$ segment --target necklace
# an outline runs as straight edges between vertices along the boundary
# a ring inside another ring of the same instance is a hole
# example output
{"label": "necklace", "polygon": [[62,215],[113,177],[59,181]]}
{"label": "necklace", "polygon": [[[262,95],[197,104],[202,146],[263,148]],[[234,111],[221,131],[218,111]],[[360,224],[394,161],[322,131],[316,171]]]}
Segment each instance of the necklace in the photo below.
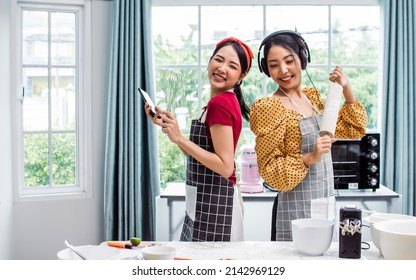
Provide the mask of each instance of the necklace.
{"label": "necklace", "polygon": [[[280,86],[278,89],[279,90],[285,94],[289,99],[292,105],[297,111],[299,113],[305,118],[309,116],[303,112],[298,104],[293,100],[289,94],[284,91]],[[300,98],[304,98],[307,103],[311,105],[314,112],[319,114],[320,112],[320,111],[310,100],[305,97],[304,97],[302,93],[300,93]]]}
{"label": "necklace", "polygon": [[[307,117],[307,115],[303,113],[303,112],[298,104],[293,100],[289,94],[284,91],[280,86],[278,89],[279,90],[283,93],[289,98],[290,102],[292,105],[297,111],[298,112],[305,118]],[[302,93],[300,94],[301,98],[302,98]]]}

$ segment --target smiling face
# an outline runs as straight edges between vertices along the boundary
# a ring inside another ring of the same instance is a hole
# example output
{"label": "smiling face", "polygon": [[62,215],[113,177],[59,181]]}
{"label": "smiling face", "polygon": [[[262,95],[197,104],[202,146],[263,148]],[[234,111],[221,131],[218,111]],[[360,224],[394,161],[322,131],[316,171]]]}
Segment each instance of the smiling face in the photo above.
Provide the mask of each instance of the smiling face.
{"label": "smiling face", "polygon": [[233,46],[227,45],[217,51],[213,56],[209,63],[208,68],[208,77],[210,82],[211,88],[211,97],[221,92],[229,90],[233,88],[237,83],[241,81],[243,77],[242,72],[241,64],[238,55]]}
{"label": "smiling face", "polygon": [[292,89],[296,89],[300,87],[301,79],[301,63],[299,58],[294,51],[290,51],[287,49],[279,45],[273,45],[270,49],[267,58],[267,66],[271,77],[277,84],[283,88],[288,90]]}

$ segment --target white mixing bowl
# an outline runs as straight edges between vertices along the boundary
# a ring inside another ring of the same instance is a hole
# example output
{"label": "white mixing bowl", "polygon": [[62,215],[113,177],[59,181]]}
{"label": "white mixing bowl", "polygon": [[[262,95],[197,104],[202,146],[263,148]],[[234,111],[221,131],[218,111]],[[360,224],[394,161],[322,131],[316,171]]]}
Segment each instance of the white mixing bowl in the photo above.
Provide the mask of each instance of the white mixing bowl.
{"label": "white mixing bowl", "polygon": [[385,221],[374,223],[374,227],[379,233],[379,238],[381,251],[385,259],[394,260],[416,260],[416,220],[391,220],[389,221]]}
{"label": "white mixing bowl", "polygon": [[373,222],[377,222],[391,220],[395,220],[412,219],[416,219],[416,217],[408,215],[393,213],[374,213],[370,215],[371,219]]}
{"label": "white mixing bowl", "polygon": [[292,220],[291,224],[292,226],[292,233],[293,241],[294,245],[298,251],[304,254],[309,255],[316,256],[321,255],[328,250],[332,242],[333,236],[334,226],[334,222],[329,220],[309,218],[305,218],[301,219]]}
{"label": "white mixing bowl", "polygon": [[382,253],[379,238],[379,230],[374,228],[374,223],[391,220],[416,220],[416,217],[408,215],[392,213],[374,213],[364,219],[369,222],[370,226],[370,230],[371,236],[373,243],[378,250],[379,248],[381,255]]}
{"label": "white mixing bowl", "polygon": [[170,260],[174,259],[176,253],[176,249],[174,247],[168,246],[150,246],[142,249],[143,258],[147,260]]}

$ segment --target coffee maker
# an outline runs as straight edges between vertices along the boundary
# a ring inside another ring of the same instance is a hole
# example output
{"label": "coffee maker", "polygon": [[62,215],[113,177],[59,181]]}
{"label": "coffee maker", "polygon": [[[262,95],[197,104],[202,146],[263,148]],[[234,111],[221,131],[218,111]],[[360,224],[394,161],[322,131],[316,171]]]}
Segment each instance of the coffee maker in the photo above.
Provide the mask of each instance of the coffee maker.
{"label": "coffee maker", "polygon": [[253,145],[248,144],[242,145],[241,150],[241,173],[240,177],[241,179],[239,183],[241,192],[248,193],[254,193],[263,192],[264,189],[261,180],[258,170],[257,157]]}

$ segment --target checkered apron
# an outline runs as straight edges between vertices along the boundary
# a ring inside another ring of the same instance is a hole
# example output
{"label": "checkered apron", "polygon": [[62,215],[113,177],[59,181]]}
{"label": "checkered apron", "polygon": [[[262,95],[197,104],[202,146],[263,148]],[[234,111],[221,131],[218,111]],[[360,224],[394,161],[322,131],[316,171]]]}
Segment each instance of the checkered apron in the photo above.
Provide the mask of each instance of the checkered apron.
{"label": "checkered apron", "polygon": [[[192,157],[188,155],[188,160],[186,178],[186,208],[185,217],[181,234],[180,241],[238,241],[242,240],[242,211],[237,194],[241,196],[236,186],[227,179],[209,169]],[[198,120],[193,120],[190,132],[190,140],[204,149],[213,152],[213,148],[209,144],[206,134],[206,125]]]}
{"label": "checkered apron", "polygon": [[[334,180],[331,153],[326,153],[320,162],[310,165],[308,173],[302,181],[292,191],[278,193],[275,199],[273,207],[272,224],[272,240],[281,241],[292,241],[291,221],[295,219],[306,218],[321,218],[333,220],[335,216]],[[302,154],[310,153],[314,150],[316,140],[319,136],[319,127],[322,119],[322,115],[314,115],[300,120],[300,127],[302,138]]]}

